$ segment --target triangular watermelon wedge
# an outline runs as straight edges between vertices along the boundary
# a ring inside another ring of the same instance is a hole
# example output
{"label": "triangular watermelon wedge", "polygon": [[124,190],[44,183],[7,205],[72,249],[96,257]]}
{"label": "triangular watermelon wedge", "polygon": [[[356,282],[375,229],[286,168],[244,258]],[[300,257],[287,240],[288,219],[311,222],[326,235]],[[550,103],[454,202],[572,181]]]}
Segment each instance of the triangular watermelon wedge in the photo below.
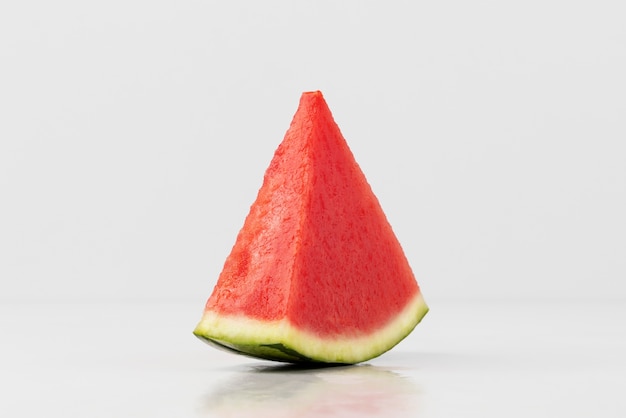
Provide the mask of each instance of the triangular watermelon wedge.
{"label": "triangular watermelon wedge", "polygon": [[194,334],[213,345],[254,357],[289,362],[357,363],[379,356],[394,346],[411,332],[428,310],[404,253],[387,219],[333,118],[321,92],[305,92],[290,127],[266,171],[263,184],[232,249]]}

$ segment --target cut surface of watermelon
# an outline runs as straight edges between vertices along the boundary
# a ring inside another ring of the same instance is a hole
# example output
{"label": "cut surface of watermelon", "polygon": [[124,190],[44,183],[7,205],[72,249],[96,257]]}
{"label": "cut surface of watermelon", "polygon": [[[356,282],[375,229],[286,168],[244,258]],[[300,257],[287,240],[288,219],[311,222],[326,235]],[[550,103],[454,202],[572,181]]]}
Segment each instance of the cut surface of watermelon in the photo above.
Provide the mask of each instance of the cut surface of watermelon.
{"label": "cut surface of watermelon", "polygon": [[413,330],[428,310],[406,257],[384,213],[333,118],[320,91],[304,93],[290,127],[266,171],[263,183],[206,305],[203,317],[193,333],[216,347],[260,358],[291,362],[357,363],[376,357],[394,346]]}

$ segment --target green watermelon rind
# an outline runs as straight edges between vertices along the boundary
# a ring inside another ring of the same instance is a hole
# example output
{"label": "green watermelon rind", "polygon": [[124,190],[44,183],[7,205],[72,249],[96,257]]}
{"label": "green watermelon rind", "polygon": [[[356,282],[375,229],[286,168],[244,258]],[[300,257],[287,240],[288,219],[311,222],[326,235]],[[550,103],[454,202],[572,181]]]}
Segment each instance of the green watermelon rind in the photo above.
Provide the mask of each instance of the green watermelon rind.
{"label": "green watermelon rind", "polygon": [[325,338],[297,328],[286,320],[268,322],[244,317],[222,315],[210,310],[206,311],[194,332],[196,336],[214,347],[256,358],[293,363],[310,363],[353,364],[369,360],[379,356],[394,347],[412,331],[426,314],[429,309],[419,292],[409,303],[383,327],[369,334],[358,336],[340,336],[332,338]]}

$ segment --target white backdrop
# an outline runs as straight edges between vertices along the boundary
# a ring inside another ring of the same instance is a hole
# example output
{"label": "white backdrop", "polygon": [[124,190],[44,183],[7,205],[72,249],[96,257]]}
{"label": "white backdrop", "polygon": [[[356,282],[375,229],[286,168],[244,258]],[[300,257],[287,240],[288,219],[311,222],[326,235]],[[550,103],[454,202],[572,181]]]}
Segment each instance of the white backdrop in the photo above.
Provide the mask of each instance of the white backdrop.
{"label": "white backdrop", "polygon": [[290,123],[302,91],[322,89],[337,121],[399,236],[427,300],[545,298],[626,298],[626,45],[625,4],[621,1],[390,1],[275,1],[253,2],[181,1],[127,1],[89,2],[65,1],[2,2],[0,14],[0,300],[63,300],[128,299],[193,300],[201,305],[208,296],[263,177],[263,173]]}

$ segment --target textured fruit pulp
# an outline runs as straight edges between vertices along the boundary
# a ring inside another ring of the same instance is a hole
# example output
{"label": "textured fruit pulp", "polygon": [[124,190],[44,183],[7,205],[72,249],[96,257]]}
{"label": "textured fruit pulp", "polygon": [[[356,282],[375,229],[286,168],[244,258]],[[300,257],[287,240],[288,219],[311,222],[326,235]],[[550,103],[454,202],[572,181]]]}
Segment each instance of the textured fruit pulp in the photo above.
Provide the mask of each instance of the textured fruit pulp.
{"label": "textured fruit pulp", "polygon": [[263,184],[232,250],[206,307],[223,315],[238,315],[266,321],[287,320],[296,327],[321,336],[345,335],[352,336],[364,335],[385,325],[420,291],[403,252],[377,200],[341,134],[320,92],[303,93],[298,110],[286,135],[266,172]]}

